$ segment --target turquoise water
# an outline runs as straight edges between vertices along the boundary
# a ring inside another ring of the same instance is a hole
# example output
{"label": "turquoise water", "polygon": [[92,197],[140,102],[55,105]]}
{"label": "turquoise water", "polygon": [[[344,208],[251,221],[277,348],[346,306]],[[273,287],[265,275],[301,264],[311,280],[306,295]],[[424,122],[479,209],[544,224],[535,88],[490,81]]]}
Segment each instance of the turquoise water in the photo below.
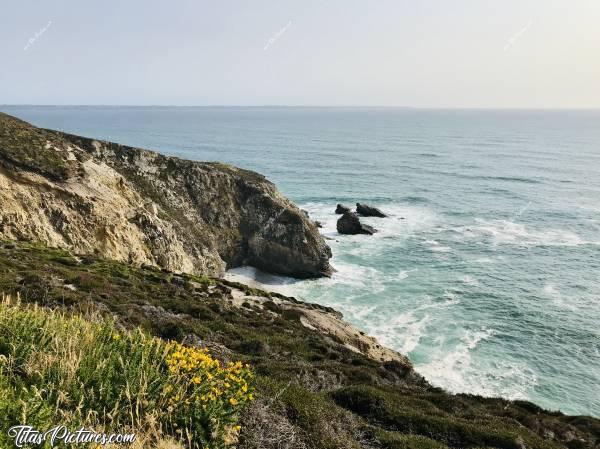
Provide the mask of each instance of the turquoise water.
{"label": "turquoise water", "polygon": [[[575,414],[600,415],[600,111],[443,111],[396,109],[226,108],[67,108],[3,107],[5,111],[39,125],[149,148],[191,159],[224,161],[261,172],[278,185],[281,190],[325,224],[323,233],[330,238],[337,272],[331,279],[298,282],[272,277],[265,281],[288,293],[337,308],[351,321],[389,346],[409,355],[419,372],[436,385],[454,391],[528,399],[548,408]],[[364,220],[381,231],[374,236],[338,236],[333,211],[337,202],[353,205],[357,200],[374,204],[390,214],[390,218]],[[250,270],[237,270],[237,275],[251,275]]]}

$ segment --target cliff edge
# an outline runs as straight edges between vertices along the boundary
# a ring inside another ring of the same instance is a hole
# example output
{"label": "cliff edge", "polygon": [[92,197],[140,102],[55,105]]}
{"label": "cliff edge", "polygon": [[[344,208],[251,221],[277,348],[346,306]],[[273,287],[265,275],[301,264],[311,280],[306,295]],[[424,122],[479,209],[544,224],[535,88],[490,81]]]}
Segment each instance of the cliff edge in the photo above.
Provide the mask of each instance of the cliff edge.
{"label": "cliff edge", "polygon": [[98,253],[105,257],[139,265],[148,264],[174,271],[221,276],[225,269],[248,264],[270,272],[301,278],[327,276],[332,272],[329,263],[331,252],[313,222],[262,175],[225,164],[188,161],[114,143],[39,128],[0,112],[0,239],[34,240],[80,253]]}

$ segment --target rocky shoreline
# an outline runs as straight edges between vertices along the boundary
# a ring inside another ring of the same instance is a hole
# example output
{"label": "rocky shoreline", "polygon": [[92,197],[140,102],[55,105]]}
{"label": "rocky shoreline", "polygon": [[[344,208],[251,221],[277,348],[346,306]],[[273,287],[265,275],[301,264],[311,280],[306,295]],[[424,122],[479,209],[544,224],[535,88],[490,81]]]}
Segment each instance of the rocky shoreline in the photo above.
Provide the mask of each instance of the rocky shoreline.
{"label": "rocky shoreline", "polygon": [[[0,113],[0,293],[18,296],[23,301],[80,314],[89,310],[115,317],[124,328],[140,328],[161,338],[206,348],[222,361],[240,358],[252,365],[257,374],[258,400],[242,418],[238,448],[391,449],[503,448],[507,449],[599,448],[600,421],[587,417],[571,417],[543,410],[529,402],[449,394],[428,384],[412,367],[407,357],[379,345],[376,341],[343,321],[341,314],[332,309],[222,279],[225,269],[249,264],[268,272],[303,278],[331,275],[331,251],[309,217],[283,196],[261,175],[224,164],[192,162],[112,143],[41,129]],[[359,215],[385,218],[386,213],[358,202],[356,213],[340,204],[336,210],[351,231],[376,231],[360,223]]]}

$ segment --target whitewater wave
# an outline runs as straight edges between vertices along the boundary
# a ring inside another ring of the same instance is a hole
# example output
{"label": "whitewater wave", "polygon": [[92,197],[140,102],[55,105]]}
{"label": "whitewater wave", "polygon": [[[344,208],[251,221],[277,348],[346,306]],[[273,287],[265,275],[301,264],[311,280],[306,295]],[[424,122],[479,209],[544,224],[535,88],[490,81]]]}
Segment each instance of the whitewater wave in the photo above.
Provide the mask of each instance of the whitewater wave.
{"label": "whitewater wave", "polygon": [[398,274],[397,280],[403,280],[408,278],[410,273],[418,271],[418,269],[414,268],[416,269],[405,270],[401,270]]}
{"label": "whitewater wave", "polygon": [[[307,298],[311,301],[318,299],[322,302],[332,307],[338,307],[344,314],[351,310],[351,315],[359,319],[368,314],[364,312],[357,312],[353,307],[352,300],[367,291],[369,295],[381,293],[385,290],[385,285],[393,276],[384,274],[383,272],[372,267],[345,262],[334,256],[331,261],[336,270],[331,277],[308,280],[303,280],[267,273],[251,266],[247,266],[230,269],[225,274],[225,279],[246,284],[256,288],[302,298]],[[335,300],[327,293],[337,286],[342,287],[349,292],[345,297],[343,302]],[[321,298],[314,298],[317,288],[324,294]]]}
{"label": "whitewater wave", "polygon": [[473,277],[469,275],[466,275],[461,278],[461,280],[462,282],[467,285],[479,285],[479,284],[478,280]]}
{"label": "whitewater wave", "polygon": [[530,246],[576,246],[588,244],[592,244],[596,245],[600,242],[586,241],[572,231],[557,229],[536,230],[532,229],[521,223],[505,220],[490,220],[476,219],[475,224],[470,226],[461,226],[454,229],[465,238],[478,240],[481,239],[488,239],[495,246],[504,244]]}
{"label": "whitewater wave", "polygon": [[294,278],[270,274],[251,266],[244,266],[231,269],[226,272],[224,278],[227,280],[243,283],[252,287],[283,294],[287,294],[292,291],[291,286],[302,282]]}
{"label": "whitewater wave", "polygon": [[372,267],[349,263],[340,261],[335,258],[331,260],[335,267],[336,271],[330,278],[325,278],[315,281],[327,286],[340,284],[358,289],[363,289],[367,287],[374,293],[382,292],[384,288],[385,277],[382,272]]}
{"label": "whitewater wave", "polygon": [[460,301],[454,294],[444,295],[445,301],[433,301],[431,297],[427,296],[423,298],[422,303],[410,310],[400,313],[395,312],[389,307],[385,310],[378,310],[379,314],[374,314],[365,321],[364,326],[368,333],[374,336],[384,345],[395,349],[404,354],[408,355],[420,345],[421,338],[429,334],[428,329],[433,322],[438,310],[444,309],[458,305]]}
{"label": "whitewater wave", "polygon": [[451,350],[439,349],[439,357],[435,357],[430,361],[420,364],[416,364],[415,368],[433,385],[440,386],[453,393],[468,392],[485,396],[500,396],[510,399],[527,399],[530,391],[537,383],[537,378],[534,372],[526,366],[501,359],[490,364],[473,363],[472,354],[478,347],[480,343],[493,337],[495,333],[492,329],[482,328],[478,330],[465,330],[458,343]]}
{"label": "whitewater wave", "polygon": [[435,240],[425,240],[424,243],[429,251],[441,253],[447,253],[452,251],[452,248],[448,246],[442,245],[437,241]]}

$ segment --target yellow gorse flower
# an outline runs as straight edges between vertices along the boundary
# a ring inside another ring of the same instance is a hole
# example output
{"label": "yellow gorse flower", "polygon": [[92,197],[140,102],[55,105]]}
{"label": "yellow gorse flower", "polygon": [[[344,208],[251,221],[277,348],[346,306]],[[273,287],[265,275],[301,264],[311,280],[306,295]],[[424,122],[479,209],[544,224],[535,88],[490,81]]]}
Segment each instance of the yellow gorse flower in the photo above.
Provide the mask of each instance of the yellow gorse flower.
{"label": "yellow gorse flower", "polygon": [[252,375],[249,365],[239,361],[222,364],[219,360],[213,359],[206,349],[189,347],[176,343],[171,343],[171,347],[166,360],[167,368],[172,377],[175,386],[164,390],[168,398],[168,405],[175,408],[182,407],[194,407],[195,409],[207,411],[217,408],[222,409],[228,413],[238,413],[242,405],[254,399],[250,382]]}

